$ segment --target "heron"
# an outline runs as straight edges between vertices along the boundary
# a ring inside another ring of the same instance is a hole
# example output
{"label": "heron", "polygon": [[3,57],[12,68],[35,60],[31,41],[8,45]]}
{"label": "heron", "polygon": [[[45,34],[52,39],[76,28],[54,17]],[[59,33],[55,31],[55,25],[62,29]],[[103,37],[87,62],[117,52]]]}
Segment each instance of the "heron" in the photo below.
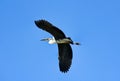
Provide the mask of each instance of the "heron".
{"label": "heron", "polygon": [[53,34],[53,38],[45,38],[40,40],[43,41],[48,41],[49,44],[57,44],[58,46],[58,53],[59,67],[60,71],[64,73],[68,72],[71,66],[72,62],[73,54],[72,49],[70,45],[70,44],[75,45],[79,45],[81,44],[77,42],[73,42],[71,38],[70,37],[66,37],[66,36],[63,32],[62,30],[61,30],[57,27],[53,25],[49,22],[45,20],[41,19],[42,20],[38,20],[34,21],[36,26],[41,29],[51,34],[52,36]]}

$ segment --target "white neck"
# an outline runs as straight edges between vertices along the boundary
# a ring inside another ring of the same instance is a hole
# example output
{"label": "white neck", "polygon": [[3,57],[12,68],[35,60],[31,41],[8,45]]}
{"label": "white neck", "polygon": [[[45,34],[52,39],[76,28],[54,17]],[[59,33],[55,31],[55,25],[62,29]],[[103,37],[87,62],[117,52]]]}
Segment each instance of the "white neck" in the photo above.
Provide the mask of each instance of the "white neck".
{"label": "white neck", "polygon": [[56,44],[56,41],[54,37],[50,39],[48,43],[51,44]]}

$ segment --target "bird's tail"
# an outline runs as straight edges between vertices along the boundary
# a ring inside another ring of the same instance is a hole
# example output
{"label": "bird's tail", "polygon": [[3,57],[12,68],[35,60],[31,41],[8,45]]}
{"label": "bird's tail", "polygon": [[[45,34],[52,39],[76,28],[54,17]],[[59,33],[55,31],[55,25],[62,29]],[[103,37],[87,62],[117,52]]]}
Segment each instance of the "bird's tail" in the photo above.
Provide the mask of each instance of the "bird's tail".
{"label": "bird's tail", "polygon": [[82,45],[78,42],[74,42],[73,45]]}

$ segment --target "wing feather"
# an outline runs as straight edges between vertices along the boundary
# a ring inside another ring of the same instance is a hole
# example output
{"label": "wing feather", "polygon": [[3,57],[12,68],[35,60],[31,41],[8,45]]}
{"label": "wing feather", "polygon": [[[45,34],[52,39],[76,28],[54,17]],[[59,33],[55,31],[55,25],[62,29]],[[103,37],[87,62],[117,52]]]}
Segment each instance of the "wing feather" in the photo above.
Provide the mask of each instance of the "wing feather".
{"label": "wing feather", "polygon": [[[65,72],[67,72],[69,69],[72,63],[72,57],[73,57],[72,53],[72,49],[70,45],[68,44],[58,44],[59,56],[59,65],[60,71]],[[62,31],[56,27],[52,25],[52,24],[45,20],[39,20],[35,21],[35,23],[37,27],[46,31],[53,35],[57,41],[58,40],[61,39],[66,38],[65,34],[62,32],[64,31]]]}
{"label": "wing feather", "polygon": [[69,70],[72,63],[72,59],[73,57],[72,53],[72,49],[70,45],[68,44],[58,44],[59,54],[59,65],[60,71],[65,72],[67,72]]}
{"label": "wing feather", "polygon": [[45,20],[38,20],[36,21],[35,22],[36,26],[39,28],[44,30],[48,32],[54,36],[56,40],[61,39],[67,37],[65,35],[61,30],[54,26],[49,22]]}

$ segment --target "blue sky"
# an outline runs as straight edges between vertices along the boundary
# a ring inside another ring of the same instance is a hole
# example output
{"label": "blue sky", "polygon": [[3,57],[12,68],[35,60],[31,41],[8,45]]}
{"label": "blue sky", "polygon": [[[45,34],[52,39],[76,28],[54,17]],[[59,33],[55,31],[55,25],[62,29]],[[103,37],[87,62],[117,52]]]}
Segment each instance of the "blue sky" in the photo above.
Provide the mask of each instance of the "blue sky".
{"label": "blue sky", "polygon": [[[0,81],[120,81],[120,0],[0,0],[0,23],[1,21],[0,28]],[[72,65],[69,72],[65,74],[59,71],[58,62],[58,54],[57,45],[50,45],[45,42],[41,42],[40,39],[48,37],[52,37],[51,35],[37,28],[34,23],[34,21],[39,19],[45,19],[61,29],[65,32],[67,36],[71,37],[75,41],[81,42],[81,46],[72,46],[73,50],[73,56],[74,54]]]}

